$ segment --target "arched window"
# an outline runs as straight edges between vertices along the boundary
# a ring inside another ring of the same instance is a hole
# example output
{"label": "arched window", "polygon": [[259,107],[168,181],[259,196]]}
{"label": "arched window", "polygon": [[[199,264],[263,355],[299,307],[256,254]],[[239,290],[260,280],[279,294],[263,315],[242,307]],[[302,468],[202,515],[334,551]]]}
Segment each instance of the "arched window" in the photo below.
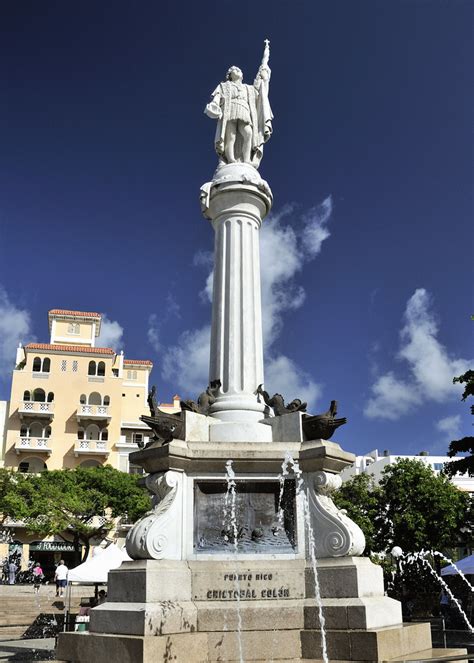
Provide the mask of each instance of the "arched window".
{"label": "arched window", "polygon": [[46,438],[50,438],[51,434],[51,428],[52,427],[48,426],[44,429],[44,433],[43,437]]}
{"label": "arched window", "polygon": [[90,361],[89,363],[88,370],[88,374],[89,376],[93,376],[96,375],[96,362],[94,361]]}
{"label": "arched window", "polygon": [[29,390],[25,390],[23,396],[23,401],[30,401],[31,397],[30,392]]}
{"label": "arched window", "polygon": [[85,436],[85,433],[83,428],[78,428],[78,431],[77,436],[79,440],[84,440]]}
{"label": "arched window", "polygon": [[80,466],[86,468],[91,468],[98,467],[102,464],[96,460],[92,459],[88,459],[90,460],[86,460],[81,463]]}
{"label": "arched window", "polygon": [[100,376],[105,376],[105,362],[101,361],[98,364],[97,371],[97,375]]}
{"label": "arched window", "polygon": [[33,361],[33,372],[41,372],[41,358],[39,357],[35,357]]}
{"label": "arched window", "polygon": [[42,366],[42,372],[49,373],[50,371],[50,363],[51,363],[49,358],[44,358]]}
{"label": "arched window", "polygon": [[100,439],[103,441],[108,441],[108,430],[106,427],[104,430],[103,428],[100,434]]}
{"label": "arched window", "polygon": [[81,394],[80,399],[80,404],[85,405],[87,402],[87,398],[85,394]]}
{"label": "arched window", "polygon": [[19,471],[26,473],[40,473],[47,470],[47,465],[39,458],[31,457],[26,459],[19,464]]}
{"label": "arched window", "polygon": [[103,400],[103,405],[105,406],[109,406],[110,404],[110,397],[107,395],[106,395]]}
{"label": "arched window", "polygon": [[44,390],[40,388],[38,388],[34,390],[33,395],[33,400],[36,402],[45,402],[46,400],[46,395]]}
{"label": "arched window", "polygon": [[27,427],[28,426],[22,425],[20,431],[20,436],[23,437],[29,437],[29,431]]}
{"label": "arched window", "polygon": [[42,438],[43,436],[43,426],[40,422],[35,422],[31,424],[30,429],[30,437],[38,438]]}
{"label": "arched window", "polygon": [[47,398],[47,402],[50,403],[54,401],[54,394],[53,392],[49,392]]}
{"label": "arched window", "polygon": [[102,403],[102,396],[97,392],[92,392],[89,396],[88,400],[88,404],[91,405],[101,405]]}
{"label": "arched window", "polygon": [[91,424],[87,427],[86,432],[86,439],[88,440],[92,440],[96,441],[99,440],[100,431],[99,427],[95,424]]}

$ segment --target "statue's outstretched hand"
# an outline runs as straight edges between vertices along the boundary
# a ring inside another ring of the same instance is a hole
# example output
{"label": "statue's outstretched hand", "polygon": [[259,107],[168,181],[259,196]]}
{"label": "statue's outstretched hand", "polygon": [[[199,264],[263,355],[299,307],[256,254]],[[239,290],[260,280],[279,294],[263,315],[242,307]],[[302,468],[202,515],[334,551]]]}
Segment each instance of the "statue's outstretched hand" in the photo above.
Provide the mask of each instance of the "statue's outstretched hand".
{"label": "statue's outstretched hand", "polygon": [[222,111],[220,107],[216,102],[212,101],[211,102],[207,104],[204,110],[205,114],[212,119],[220,119],[222,116]]}

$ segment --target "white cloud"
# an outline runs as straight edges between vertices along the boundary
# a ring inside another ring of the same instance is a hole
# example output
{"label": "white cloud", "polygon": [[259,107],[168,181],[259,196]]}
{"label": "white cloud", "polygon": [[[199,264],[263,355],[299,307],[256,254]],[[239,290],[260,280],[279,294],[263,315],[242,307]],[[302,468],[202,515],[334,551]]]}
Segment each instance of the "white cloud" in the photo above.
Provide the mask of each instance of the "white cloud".
{"label": "white cloud", "polygon": [[163,358],[163,378],[175,382],[177,390],[182,392],[181,396],[190,396],[194,398],[208,386],[209,366],[210,326],[206,326],[200,329],[186,331],[181,334],[176,345],[168,349]]}
{"label": "white cloud", "polygon": [[[281,356],[273,358],[271,350],[282,329],[285,313],[303,306],[306,294],[304,289],[295,279],[306,263],[314,259],[320,252],[323,241],[330,236],[327,226],[332,212],[332,200],[329,195],[322,203],[299,215],[300,231],[295,232],[293,226],[287,224],[288,218],[296,215],[294,206],[286,206],[277,214],[272,214],[264,221],[260,234],[260,249],[263,335],[266,355],[266,383],[272,391],[279,389],[286,398],[303,397],[313,403],[319,395],[319,387],[288,358]],[[190,391],[202,390],[207,383],[209,350],[204,351],[202,345],[205,338],[209,338],[209,326],[202,329],[184,332],[176,345],[168,349],[163,359],[163,375],[165,379],[172,380],[183,390]],[[212,302],[213,271],[207,275],[205,286],[199,294],[202,302]],[[212,253],[198,251],[193,260],[194,265],[212,268]],[[288,396],[294,390],[295,396]]]}
{"label": "white cloud", "polygon": [[377,378],[371,389],[372,393],[364,411],[365,415],[370,418],[389,419],[397,419],[413,410],[415,406],[424,401],[444,402],[460,393],[460,387],[452,383],[453,376],[466,372],[473,361],[452,357],[446,348],[438,339],[438,327],[431,309],[431,299],[429,293],[421,288],[416,290],[408,301],[404,315],[404,325],[400,331],[401,346],[397,356],[399,360],[403,360],[409,372],[408,377],[404,379],[397,377],[390,371]]}
{"label": "white cloud", "polygon": [[16,353],[16,349],[20,343],[32,342],[36,340],[33,336],[31,330],[31,317],[28,311],[18,308],[11,302],[6,291],[0,285],[0,378],[4,378],[8,376],[10,372],[14,367]]}
{"label": "white cloud", "polygon": [[124,328],[116,321],[109,320],[105,314],[102,314],[101,327],[100,333],[97,339],[96,343],[98,347],[109,347],[113,349],[117,352],[123,348],[123,338]]}
{"label": "white cloud", "polygon": [[321,396],[321,387],[312,380],[311,377],[300,368],[289,358],[283,355],[279,355],[268,360],[265,365],[265,383],[271,387],[272,393],[282,393],[287,403],[295,398],[299,398],[303,401],[307,402],[309,411],[315,407],[316,402]]}
{"label": "white cloud", "polygon": [[157,354],[161,350],[160,333],[158,318],[157,314],[151,314],[148,320],[148,324],[147,337],[149,342]]}
{"label": "white cloud", "polygon": [[372,386],[372,396],[369,400],[363,413],[369,418],[396,420],[413,409],[420,402],[421,398],[419,393],[414,385],[396,378],[392,372],[389,372],[384,375],[380,376]]}
{"label": "white cloud", "polygon": [[455,415],[451,416],[448,416],[437,421],[435,425],[436,429],[442,433],[445,437],[448,443],[452,440],[457,438],[461,431],[461,415]]}

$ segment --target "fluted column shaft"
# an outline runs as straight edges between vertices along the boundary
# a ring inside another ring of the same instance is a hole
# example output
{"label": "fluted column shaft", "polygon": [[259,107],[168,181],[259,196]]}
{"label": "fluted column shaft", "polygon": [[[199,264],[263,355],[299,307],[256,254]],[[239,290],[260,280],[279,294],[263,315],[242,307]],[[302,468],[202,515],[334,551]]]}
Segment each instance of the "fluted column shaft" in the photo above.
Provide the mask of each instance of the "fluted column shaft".
{"label": "fluted column shaft", "polygon": [[263,406],[255,394],[256,387],[263,382],[263,353],[260,272],[259,234],[262,221],[271,203],[269,196],[252,183],[233,183],[219,185],[211,192],[208,214],[215,230],[215,252],[210,363],[210,381],[220,379],[222,384],[217,400],[211,410],[211,415],[223,421],[257,421],[262,418]]}

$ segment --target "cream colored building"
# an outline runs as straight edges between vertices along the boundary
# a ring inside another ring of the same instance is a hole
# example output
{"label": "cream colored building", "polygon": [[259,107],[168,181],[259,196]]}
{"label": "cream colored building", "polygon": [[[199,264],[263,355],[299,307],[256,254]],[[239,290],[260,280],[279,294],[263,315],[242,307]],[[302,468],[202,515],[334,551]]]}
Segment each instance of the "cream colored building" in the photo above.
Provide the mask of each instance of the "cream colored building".
{"label": "cream colored building", "polygon": [[[50,336],[49,343],[31,343],[18,349],[12,380],[10,401],[0,401],[0,465],[20,471],[37,473],[47,469],[75,468],[80,465],[88,467],[107,464],[123,471],[133,473],[143,471],[129,462],[129,453],[148,441],[152,431],[140,420],[140,415],[150,413],[147,400],[152,362],[147,359],[128,359],[110,348],[96,347],[101,327],[100,313],[53,309],[48,314]],[[54,574],[54,564],[60,557],[71,558],[72,545],[57,537],[47,537],[41,541],[24,530],[22,523],[10,523],[13,544],[0,543],[0,558],[5,558],[16,546],[21,552],[23,569],[30,557],[40,561],[43,568]],[[177,394],[171,403],[159,405],[166,412],[180,411],[180,399]],[[119,539],[125,533],[117,530],[113,536]]]}
{"label": "cream colored building", "polygon": [[93,466],[107,463],[124,471],[135,471],[129,462],[128,455],[149,439],[150,431],[140,420],[140,415],[148,413],[147,399],[152,362],[147,359],[129,359],[109,348],[97,347],[96,342],[101,330],[101,315],[97,313],[54,309],[48,313],[50,336],[49,343],[32,343],[18,348],[15,368],[12,375],[12,385],[4,438],[4,465],[27,472],[36,472],[46,469],[74,468],[79,465]]}

